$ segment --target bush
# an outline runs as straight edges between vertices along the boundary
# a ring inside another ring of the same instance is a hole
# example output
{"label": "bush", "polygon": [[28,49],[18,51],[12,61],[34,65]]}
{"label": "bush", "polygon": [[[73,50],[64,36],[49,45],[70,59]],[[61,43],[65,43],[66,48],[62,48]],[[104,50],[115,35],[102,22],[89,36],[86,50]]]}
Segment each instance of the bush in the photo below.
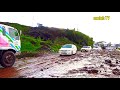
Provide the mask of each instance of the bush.
{"label": "bush", "polygon": [[58,52],[58,51],[61,47],[62,45],[67,44],[74,44],[74,42],[73,42],[68,39],[64,37],[60,37],[62,38],[56,38],[53,44],[54,45],[50,45],[52,46],[50,47],[53,53],[54,52]]}
{"label": "bush", "polygon": [[29,52],[33,51],[31,52],[37,51],[41,48],[40,41],[41,43],[41,39],[39,38],[36,39],[33,37],[22,35],[21,38],[21,52]]}

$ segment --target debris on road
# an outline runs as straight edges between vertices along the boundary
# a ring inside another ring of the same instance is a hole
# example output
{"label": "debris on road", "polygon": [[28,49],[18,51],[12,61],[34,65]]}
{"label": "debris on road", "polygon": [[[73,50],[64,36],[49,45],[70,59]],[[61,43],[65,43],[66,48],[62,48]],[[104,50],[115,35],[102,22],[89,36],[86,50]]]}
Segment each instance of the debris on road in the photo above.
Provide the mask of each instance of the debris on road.
{"label": "debris on road", "polygon": [[43,55],[39,57],[35,58],[33,58],[26,60],[27,59],[21,60],[17,60],[13,68],[15,69],[13,70],[17,72],[10,72],[13,73],[15,74],[9,74],[10,70],[11,69],[0,69],[0,77],[6,77],[11,78],[9,77],[27,78],[70,78],[108,78],[120,78],[120,52],[116,51],[107,51],[103,50],[105,51],[101,51],[97,52],[96,51],[86,52],[82,52],[78,51],[76,55],[68,56],[59,56],[59,54],[58,53]]}

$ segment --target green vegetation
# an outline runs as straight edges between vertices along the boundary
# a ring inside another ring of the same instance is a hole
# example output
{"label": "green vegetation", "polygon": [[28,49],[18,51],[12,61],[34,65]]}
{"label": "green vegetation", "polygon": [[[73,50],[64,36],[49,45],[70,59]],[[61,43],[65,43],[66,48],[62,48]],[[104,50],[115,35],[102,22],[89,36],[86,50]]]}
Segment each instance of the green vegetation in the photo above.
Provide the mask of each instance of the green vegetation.
{"label": "green vegetation", "polygon": [[21,35],[21,43],[22,41],[21,46],[21,52],[34,52],[41,48],[40,41],[41,43],[41,39],[39,38],[36,39],[33,37],[25,35]]}
{"label": "green vegetation", "polygon": [[80,32],[73,30],[66,30],[66,32],[65,33],[67,38],[77,44],[81,46],[79,47],[86,46],[84,45],[89,46],[93,46],[93,42],[94,44],[93,40],[94,39]]}
{"label": "green vegetation", "polygon": [[93,43],[93,38],[89,37],[89,36],[77,31],[76,32],[74,28],[73,30],[66,29],[52,28],[43,26],[39,27],[33,27],[22,25],[16,23],[0,22],[2,24],[4,24],[14,27],[20,31],[20,30],[22,31],[21,40],[21,52],[22,52],[20,57],[26,57],[30,56],[28,57],[36,56],[40,53],[42,52],[46,53],[44,52],[58,52],[58,51],[62,45],[70,43],[68,44],[75,44],[77,47],[79,51],[81,47],[85,45],[87,45],[92,46],[94,42]]}
{"label": "green vegetation", "polygon": [[9,25],[16,28],[20,33],[20,29],[23,33],[23,34],[27,34],[29,29],[31,28],[29,26],[21,25],[20,25],[16,23],[10,23]]}
{"label": "green vegetation", "polygon": [[58,51],[61,47],[61,46],[65,44],[72,43],[72,44],[75,43],[66,38],[56,38],[52,45],[50,46],[52,47],[50,47],[53,52],[58,52]]}

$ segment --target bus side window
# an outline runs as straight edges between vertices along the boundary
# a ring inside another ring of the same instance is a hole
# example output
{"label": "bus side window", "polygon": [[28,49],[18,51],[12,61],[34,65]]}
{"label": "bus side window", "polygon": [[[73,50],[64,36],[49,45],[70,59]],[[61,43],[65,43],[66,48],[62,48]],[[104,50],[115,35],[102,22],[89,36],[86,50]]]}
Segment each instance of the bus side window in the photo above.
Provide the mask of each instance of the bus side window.
{"label": "bus side window", "polygon": [[10,37],[14,38],[15,40],[19,40],[19,36],[18,32],[14,29],[13,28],[9,28],[9,31]]}
{"label": "bus side window", "polygon": [[2,27],[4,37],[6,34],[6,32],[5,27]]}

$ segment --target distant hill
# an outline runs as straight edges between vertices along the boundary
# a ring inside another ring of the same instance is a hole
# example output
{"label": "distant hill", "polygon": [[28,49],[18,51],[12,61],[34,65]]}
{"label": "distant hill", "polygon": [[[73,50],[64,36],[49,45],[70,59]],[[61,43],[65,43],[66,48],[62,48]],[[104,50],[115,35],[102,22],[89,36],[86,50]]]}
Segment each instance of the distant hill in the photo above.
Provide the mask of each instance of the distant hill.
{"label": "distant hill", "polygon": [[[31,50],[34,49],[33,51],[40,51],[44,49],[48,50],[49,51],[58,51],[59,48],[64,44],[68,43],[72,43],[76,45],[79,51],[80,49],[83,45],[88,45],[92,46],[94,42],[93,43],[93,38],[92,38],[89,36],[81,32],[73,30],[66,29],[62,29],[53,27],[44,27],[46,26],[33,27],[22,25],[17,23],[1,22],[0,23],[1,24],[3,24],[8,25],[14,27],[19,30],[22,30],[22,34],[21,38],[22,44],[22,52],[32,51]],[[31,48],[32,46],[32,49]]]}

